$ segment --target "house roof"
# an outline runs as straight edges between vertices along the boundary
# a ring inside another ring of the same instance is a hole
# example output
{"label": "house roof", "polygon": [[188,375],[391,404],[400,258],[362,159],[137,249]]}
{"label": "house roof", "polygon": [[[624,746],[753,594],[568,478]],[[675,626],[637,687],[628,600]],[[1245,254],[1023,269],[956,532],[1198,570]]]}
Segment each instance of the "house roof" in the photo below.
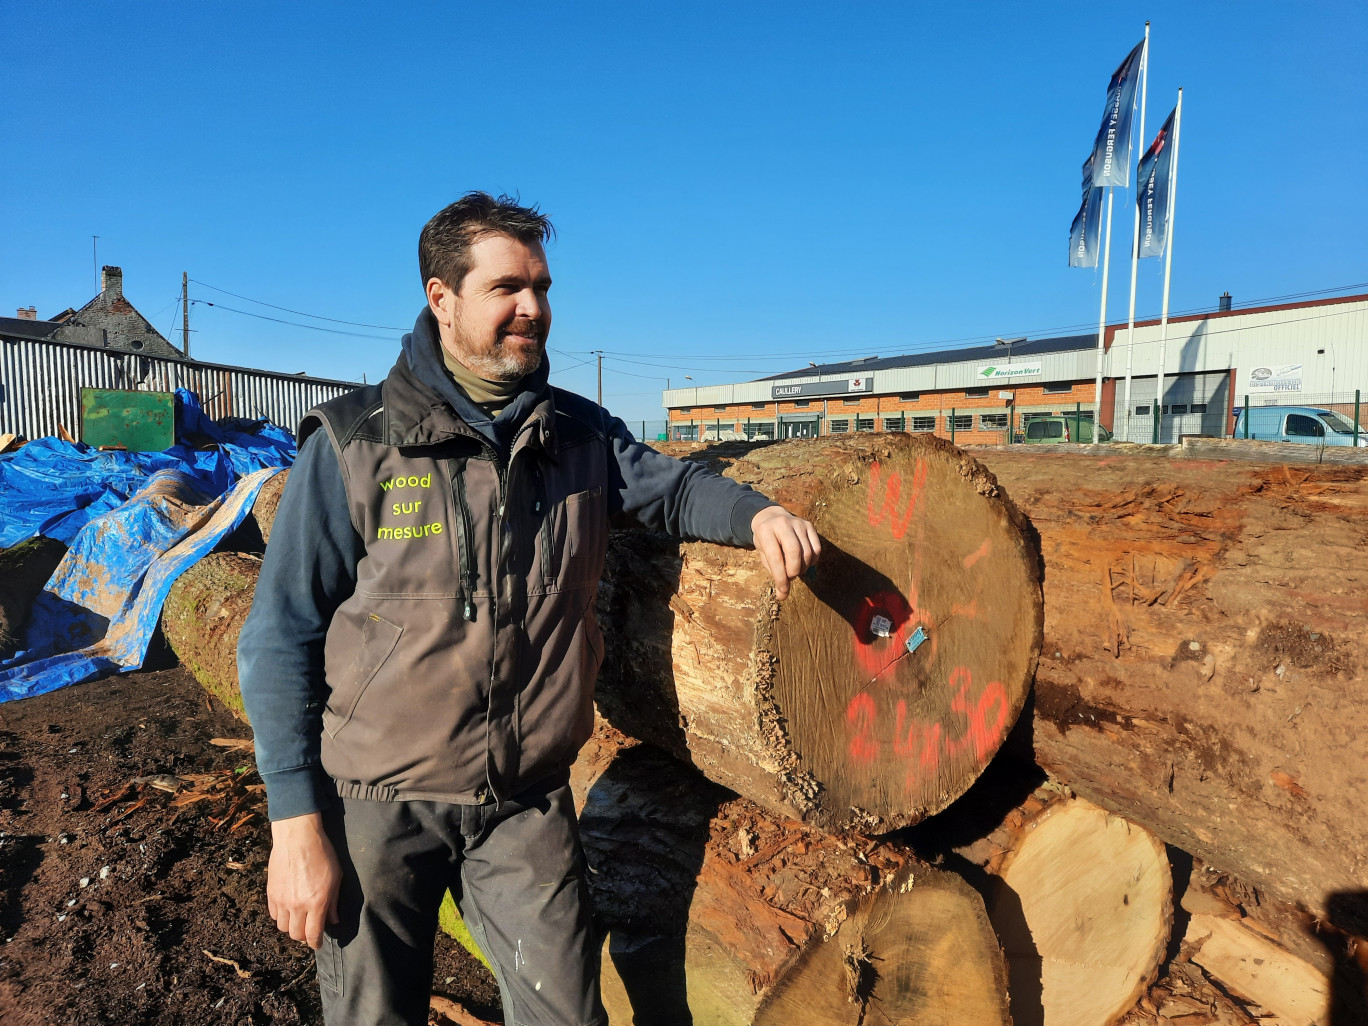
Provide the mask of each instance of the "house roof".
{"label": "house roof", "polygon": [[[885,358],[868,358],[825,364],[818,364],[815,369],[810,365],[794,370],[752,380],[763,381],[805,376],[817,373],[824,375],[861,374],[884,370],[937,364],[999,359],[1005,348],[991,344],[968,348],[902,355]],[[1026,341],[1014,343],[1011,347],[1012,357],[1037,355],[1084,350],[1097,346],[1097,333]]]}
{"label": "house roof", "polygon": [[49,321],[10,317],[0,317],[0,337],[18,338],[32,340],[49,340],[52,336],[62,325],[55,321]]}

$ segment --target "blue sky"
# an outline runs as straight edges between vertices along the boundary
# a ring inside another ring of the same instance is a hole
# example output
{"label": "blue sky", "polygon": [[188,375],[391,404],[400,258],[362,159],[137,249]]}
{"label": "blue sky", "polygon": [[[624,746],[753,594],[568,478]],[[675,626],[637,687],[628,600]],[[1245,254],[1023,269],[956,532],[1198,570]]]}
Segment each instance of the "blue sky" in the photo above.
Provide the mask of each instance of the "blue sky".
{"label": "blue sky", "polygon": [[[1108,75],[1153,21],[1147,137],[1185,88],[1172,309],[1211,307],[1226,289],[1240,302],[1368,283],[1368,74],[1368,3],[850,4],[638,4],[66,3],[8,0],[0,6],[0,36],[9,40],[0,123],[1,312],[32,304],[46,317],[94,294],[90,235],[99,234],[99,261],[123,266],[127,296],[177,341],[180,275],[262,302],[366,325],[408,327],[423,303],[416,265],[416,235],[429,215],[469,188],[516,192],[553,215],[553,381],[593,396],[592,350],[605,349],[604,403],[628,419],[658,418],[663,385],[741,380],[825,359],[925,350],[971,339],[1084,331],[1097,322],[1100,274],[1066,267],[1067,230],[1078,203],[1078,174],[1101,117]],[[324,326],[192,284],[193,354],[206,360],[374,381],[392,365],[400,331],[332,325],[376,338],[330,334],[232,313],[224,307]],[[1131,195],[1117,195],[1109,319],[1125,317]],[[1141,262],[1139,312],[1158,313],[1162,265]]]}

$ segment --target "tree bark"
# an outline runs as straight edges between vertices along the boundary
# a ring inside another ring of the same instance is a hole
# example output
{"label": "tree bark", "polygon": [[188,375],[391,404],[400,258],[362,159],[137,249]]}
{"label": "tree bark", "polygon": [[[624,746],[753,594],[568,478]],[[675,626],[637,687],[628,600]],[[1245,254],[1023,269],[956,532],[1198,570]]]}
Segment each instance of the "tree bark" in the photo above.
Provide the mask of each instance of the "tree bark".
{"label": "tree bark", "polygon": [[[1038,556],[1024,520],[981,466],[954,447],[930,436],[864,435],[758,447],[717,445],[700,455],[728,476],[753,486],[816,524],[824,542],[822,559],[780,604],[756,553],[705,543],[681,543],[639,530],[614,533],[599,608],[609,650],[598,683],[599,709],[627,734],[657,743],[718,782],[779,813],[830,829],[893,830],[943,809],[969,786],[992,756],[1023,706],[1039,651],[1042,617]],[[909,654],[905,644],[919,628],[928,639]]]}
{"label": "tree bark", "polygon": [[1323,916],[1332,898],[1368,922],[1368,818],[1364,814],[1368,764],[1362,753],[1368,720],[1357,679],[1368,663],[1368,573],[1362,551],[1368,532],[1368,475],[1363,468],[1265,465],[1113,455],[1067,455],[1023,448],[982,454],[985,462],[1039,531],[1045,564],[1045,639],[1036,679],[1034,746],[1038,762],[1088,800],[1143,825],[1168,842],[1263,889]]}
{"label": "tree bark", "polygon": [[781,820],[690,773],[649,746],[634,746],[601,727],[572,770],[595,908],[606,931],[602,988],[611,1023],[704,1023],[731,1026],[880,1022],[1001,1026],[1009,1021],[1002,955],[978,894],[957,876],[931,868],[896,846],[851,835],[827,836],[792,820]]}
{"label": "tree bark", "polygon": [[236,654],[238,636],[251,607],[261,562],[259,557],[240,553],[219,552],[210,554],[184,572],[171,588],[162,611],[162,626],[165,637],[180,661],[204,688],[245,723],[246,718],[239,687]]}

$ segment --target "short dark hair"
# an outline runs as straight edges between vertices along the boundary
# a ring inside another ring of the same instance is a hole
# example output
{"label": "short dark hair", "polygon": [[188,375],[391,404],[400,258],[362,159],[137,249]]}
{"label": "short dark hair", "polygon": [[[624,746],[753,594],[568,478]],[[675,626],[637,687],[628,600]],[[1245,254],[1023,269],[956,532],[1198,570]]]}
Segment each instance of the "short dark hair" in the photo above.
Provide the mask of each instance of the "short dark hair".
{"label": "short dark hair", "polygon": [[433,216],[420,232],[419,261],[423,288],[434,276],[459,293],[464,278],[471,268],[470,246],[482,237],[492,234],[507,235],[526,244],[544,243],[555,236],[555,230],[548,217],[535,206],[522,206],[517,198],[502,194],[496,198],[482,191],[471,191]]}

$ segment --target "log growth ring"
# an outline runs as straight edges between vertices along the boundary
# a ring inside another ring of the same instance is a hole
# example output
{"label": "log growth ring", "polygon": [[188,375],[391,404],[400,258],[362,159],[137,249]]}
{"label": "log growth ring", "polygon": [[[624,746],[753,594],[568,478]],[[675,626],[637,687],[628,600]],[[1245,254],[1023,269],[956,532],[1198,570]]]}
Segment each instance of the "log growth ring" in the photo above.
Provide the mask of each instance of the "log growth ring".
{"label": "log growth ring", "polygon": [[[797,762],[797,783],[820,784],[814,821],[878,832],[904,827],[944,809],[970,786],[999,747],[1024,706],[1044,635],[1040,562],[1032,528],[981,465],[951,444],[927,435],[796,443],[814,450],[808,458],[786,445],[751,457],[782,457],[793,465],[818,468],[806,484],[806,507],[824,541],[823,558],[765,626],[774,662],[768,697]],[[909,653],[907,642],[919,628],[927,639]]]}

